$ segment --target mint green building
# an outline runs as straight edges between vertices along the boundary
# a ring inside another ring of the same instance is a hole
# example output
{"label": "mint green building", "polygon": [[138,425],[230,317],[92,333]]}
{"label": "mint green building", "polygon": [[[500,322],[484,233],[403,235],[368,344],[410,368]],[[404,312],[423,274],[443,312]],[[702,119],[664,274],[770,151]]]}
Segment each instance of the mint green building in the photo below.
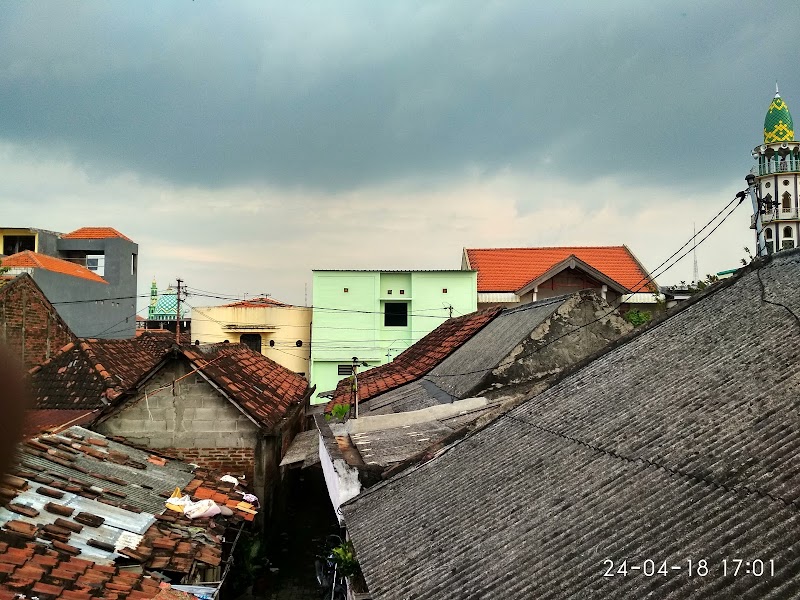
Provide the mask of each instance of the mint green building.
{"label": "mint green building", "polygon": [[313,270],[313,305],[311,345],[311,383],[317,387],[312,402],[326,401],[317,394],[333,390],[340,379],[350,375],[353,356],[372,367],[389,362],[401,352],[452,316],[459,316],[477,310],[477,272],[456,270],[406,271],[369,271]]}

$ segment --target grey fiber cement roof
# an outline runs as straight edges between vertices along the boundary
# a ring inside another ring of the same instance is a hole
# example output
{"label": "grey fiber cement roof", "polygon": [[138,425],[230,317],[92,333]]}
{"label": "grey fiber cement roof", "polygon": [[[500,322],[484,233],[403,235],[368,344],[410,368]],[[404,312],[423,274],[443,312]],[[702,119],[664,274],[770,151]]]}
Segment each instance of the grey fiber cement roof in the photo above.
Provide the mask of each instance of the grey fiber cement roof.
{"label": "grey fiber cement roof", "polygon": [[[422,378],[370,399],[362,404],[367,414],[383,414],[421,409],[465,397],[476,390],[493,369],[504,360],[515,347],[573,296],[563,295],[528,305],[504,310],[482,329]],[[462,374],[457,377],[450,377],[451,372]]]}
{"label": "grey fiber cement roof", "polygon": [[[800,342],[799,251],[778,253],[758,270],[752,268],[725,282],[656,325],[634,335],[558,381],[552,387],[454,445],[434,459],[374,487],[341,507],[370,590],[376,600],[400,598],[450,599],[455,598],[792,598],[800,596],[800,416],[798,409]],[[745,573],[722,576],[723,559],[764,560],[768,570],[761,578]],[[669,574],[649,577],[629,567],[642,567],[647,559],[670,566]],[[705,577],[687,574],[688,561],[706,560],[709,571]],[[626,559],[629,574],[604,577],[609,559],[617,570]],[[774,560],[774,575],[769,573],[769,560]]]}

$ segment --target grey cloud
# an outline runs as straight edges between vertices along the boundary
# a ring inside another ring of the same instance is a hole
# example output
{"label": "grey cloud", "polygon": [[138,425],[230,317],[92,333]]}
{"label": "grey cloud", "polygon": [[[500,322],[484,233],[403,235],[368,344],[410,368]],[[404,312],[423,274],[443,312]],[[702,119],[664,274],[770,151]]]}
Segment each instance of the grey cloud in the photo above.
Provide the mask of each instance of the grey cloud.
{"label": "grey cloud", "polygon": [[[44,152],[63,152],[90,170],[110,173],[128,171],[180,185],[215,187],[255,183],[337,190],[411,177],[438,177],[471,169],[490,172],[508,167],[559,172],[574,178],[616,175],[666,184],[681,180],[710,188],[750,168],[749,149],[756,144],[774,79],[794,74],[794,55],[772,47],[751,8],[723,3],[630,2],[576,3],[543,6],[524,2],[486,3],[482,2],[221,4],[200,1],[179,3],[12,5],[0,19],[0,138]],[[800,7],[778,1],[769,12],[779,12],[786,32],[800,27]],[[800,83],[786,80],[783,96],[800,111]]]}

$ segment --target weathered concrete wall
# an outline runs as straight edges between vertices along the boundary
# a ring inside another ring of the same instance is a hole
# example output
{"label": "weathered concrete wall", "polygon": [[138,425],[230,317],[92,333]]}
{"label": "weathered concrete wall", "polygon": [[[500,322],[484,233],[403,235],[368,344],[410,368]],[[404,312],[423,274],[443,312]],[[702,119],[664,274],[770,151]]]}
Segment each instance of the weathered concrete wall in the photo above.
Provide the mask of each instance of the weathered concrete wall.
{"label": "weathered concrete wall", "polygon": [[0,287],[0,342],[28,368],[38,365],[50,358],[64,346],[77,340],[69,328],[37,287],[30,276],[23,275]]}
{"label": "weathered concrete wall", "polygon": [[[166,449],[211,468],[245,473],[252,482],[254,477],[254,458],[259,436],[259,428],[197,373],[190,375],[172,386],[172,382],[191,371],[188,361],[182,359],[173,361],[164,367],[144,388],[136,401],[130,403],[121,411],[98,426],[98,430],[104,434],[122,436],[137,444],[156,449]],[[153,391],[164,386],[168,388],[152,395]]]}
{"label": "weathered concrete wall", "polygon": [[504,386],[516,386],[523,383],[530,390],[542,389],[549,379],[599,350],[634,328],[595,293],[587,291],[575,295],[560,306],[556,312],[522,341],[482,383],[483,389],[489,391]]}

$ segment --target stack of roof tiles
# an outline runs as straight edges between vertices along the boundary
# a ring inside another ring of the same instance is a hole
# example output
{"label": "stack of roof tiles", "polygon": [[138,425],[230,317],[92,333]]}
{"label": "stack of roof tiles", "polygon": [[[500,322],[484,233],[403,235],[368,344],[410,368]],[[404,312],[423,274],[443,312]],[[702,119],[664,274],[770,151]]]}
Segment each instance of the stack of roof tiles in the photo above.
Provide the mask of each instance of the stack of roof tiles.
{"label": "stack of roof tiles", "polygon": [[[796,541],[800,517],[800,414],[797,409],[800,354],[800,251],[784,251],[715,286],[663,320],[632,334],[586,365],[566,374],[554,385],[422,465],[368,490],[342,509],[373,599],[492,597],[558,599],[577,598],[796,598],[800,592],[800,550]],[[753,572],[755,560],[765,567]]]}
{"label": "stack of roof tiles", "polygon": [[505,248],[465,249],[470,268],[478,271],[478,292],[514,292],[524,287],[554,266],[572,255],[611,278],[632,292],[645,291],[653,291],[650,277],[642,266],[626,246]]}
{"label": "stack of roof tiles", "polygon": [[22,543],[16,546],[0,540],[0,600],[10,600],[23,597],[37,597],[41,600],[52,600],[58,598],[66,600],[89,600],[94,597],[109,600],[150,600],[161,592],[160,582],[150,577],[111,565],[101,565],[32,542]]}
{"label": "stack of roof tiles", "polygon": [[[364,401],[377,395],[399,387],[423,376],[456,350],[496,317],[502,309],[496,307],[453,318],[448,320],[397,356],[392,362],[365,371],[358,376],[358,387],[359,401]],[[352,383],[347,377],[338,383],[333,399],[327,404],[327,410],[331,410],[335,405],[350,405]]]}
{"label": "stack of roof tiles", "polygon": [[[120,560],[132,561],[148,569],[187,574],[198,564],[216,568],[222,561],[222,539],[226,528],[237,528],[254,517],[257,508],[241,500],[245,491],[240,487],[220,480],[219,475],[203,469],[192,472],[189,465],[128,447],[80,427],[72,427],[61,435],[43,436],[22,443],[17,464],[0,484],[0,564],[14,564],[0,573],[7,576],[0,589],[11,580],[11,589],[44,592],[32,589],[38,583],[66,586],[66,578],[52,571],[62,563],[92,565],[90,569],[110,575],[87,590],[94,595],[119,573],[114,563]],[[196,501],[205,497],[228,506],[233,514],[227,517],[189,519],[181,514],[167,510],[164,503],[176,487]],[[34,580],[16,567],[25,567],[32,560],[37,564],[46,561],[50,568]],[[109,588],[123,597],[143,581],[139,578],[124,589]],[[69,590],[83,589],[87,582],[81,578],[71,578]]]}

